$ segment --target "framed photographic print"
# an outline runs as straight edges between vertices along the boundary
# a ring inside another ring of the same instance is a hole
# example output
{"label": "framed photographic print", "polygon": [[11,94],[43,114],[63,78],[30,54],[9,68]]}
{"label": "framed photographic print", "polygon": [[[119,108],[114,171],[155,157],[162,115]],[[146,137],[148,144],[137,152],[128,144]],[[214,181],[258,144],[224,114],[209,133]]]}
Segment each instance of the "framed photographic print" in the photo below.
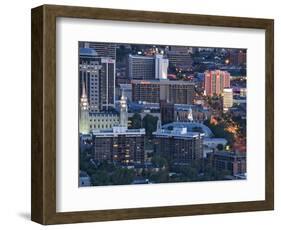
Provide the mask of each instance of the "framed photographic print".
{"label": "framed photographic print", "polygon": [[42,224],[54,224],[207,214],[267,210],[274,209],[274,22],[270,19],[247,18],[109,9],[50,5],[44,5],[32,9],[32,204],[31,219]]}

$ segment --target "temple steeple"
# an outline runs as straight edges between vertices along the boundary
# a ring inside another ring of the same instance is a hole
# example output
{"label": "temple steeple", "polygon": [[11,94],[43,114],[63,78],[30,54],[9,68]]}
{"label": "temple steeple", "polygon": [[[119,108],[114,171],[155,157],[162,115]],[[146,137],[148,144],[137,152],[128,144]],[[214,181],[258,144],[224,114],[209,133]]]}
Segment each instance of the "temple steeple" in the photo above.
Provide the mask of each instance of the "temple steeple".
{"label": "temple steeple", "polygon": [[79,132],[82,134],[87,134],[90,132],[89,119],[89,106],[88,99],[86,91],[85,83],[83,80],[82,87],[82,92],[80,100],[80,117],[79,128]]}
{"label": "temple steeple", "polygon": [[188,119],[188,121],[192,122],[193,120],[192,108],[189,108]]}
{"label": "temple steeple", "polygon": [[124,91],[122,91],[122,95],[120,101],[120,126],[123,127],[128,128],[128,114],[127,99],[124,94]]}

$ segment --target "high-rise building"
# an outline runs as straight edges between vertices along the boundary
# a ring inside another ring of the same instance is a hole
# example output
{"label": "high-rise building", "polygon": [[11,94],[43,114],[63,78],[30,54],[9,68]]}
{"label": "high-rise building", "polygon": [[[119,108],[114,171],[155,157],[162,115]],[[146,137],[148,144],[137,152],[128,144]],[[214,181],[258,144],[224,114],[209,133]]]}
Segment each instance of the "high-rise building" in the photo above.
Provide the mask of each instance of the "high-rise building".
{"label": "high-rise building", "polygon": [[227,88],[223,89],[223,106],[224,110],[227,110],[233,106],[233,92],[232,88]]}
{"label": "high-rise building", "polygon": [[138,101],[136,102],[143,101],[153,103],[159,103],[161,99],[174,104],[193,104],[194,94],[195,93],[194,89],[195,85],[192,83],[185,81],[181,81],[159,80],[148,80],[144,81],[140,80],[132,80],[132,97],[133,101]]}
{"label": "high-rise building", "polygon": [[190,50],[189,47],[181,46],[170,46],[169,50],[167,53],[170,65],[171,66],[181,69],[185,70],[189,70],[192,66],[193,62],[192,58],[190,54]]}
{"label": "high-rise building", "polygon": [[116,63],[115,65],[115,60],[110,58],[101,58],[101,62],[102,68],[100,72],[100,106],[102,110],[108,110],[111,108],[115,107],[115,69]]}
{"label": "high-rise building", "polygon": [[115,43],[111,43],[93,42],[79,42],[79,48],[89,48],[94,49],[97,54],[98,57],[108,57],[112,59],[116,60],[116,45]]}
{"label": "high-rise building", "polygon": [[155,133],[154,131],[154,140],[155,152],[161,155],[166,158],[174,164],[187,164],[191,163],[195,160],[203,158],[203,138],[204,134],[201,134],[197,132],[187,132],[187,128],[174,128],[173,130],[169,130],[160,128],[159,127]]}
{"label": "high-rise building", "polygon": [[162,54],[156,54],[152,56],[129,55],[128,60],[128,74],[130,79],[139,80],[144,80],[167,79],[167,76],[169,61],[168,59],[164,58]]}
{"label": "high-rise building", "polygon": [[230,75],[227,71],[215,70],[213,71],[205,71],[204,76],[204,85],[205,95],[212,96],[215,94],[218,95],[222,94],[224,88],[229,88],[230,86]]}
{"label": "high-rise building", "polygon": [[115,106],[115,60],[110,58],[103,57],[99,57],[94,49],[88,48],[79,48],[79,71],[80,79],[79,77],[80,85],[80,97],[82,90],[82,82],[85,82],[89,103],[89,108],[90,112],[97,112],[107,110]]}
{"label": "high-rise building", "polygon": [[147,80],[155,79],[155,58],[153,57],[147,56],[129,55],[128,60],[128,71],[129,77],[130,79]]}

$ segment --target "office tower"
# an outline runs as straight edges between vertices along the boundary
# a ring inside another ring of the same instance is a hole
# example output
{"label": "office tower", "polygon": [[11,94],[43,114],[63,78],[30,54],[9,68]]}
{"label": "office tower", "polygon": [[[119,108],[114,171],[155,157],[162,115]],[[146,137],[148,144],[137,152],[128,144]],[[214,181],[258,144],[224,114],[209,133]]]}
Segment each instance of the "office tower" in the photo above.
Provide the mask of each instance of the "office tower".
{"label": "office tower", "polygon": [[155,57],[155,79],[164,80],[162,79],[167,79],[168,67],[169,63],[168,59],[162,57],[164,56],[160,54],[156,54]]}
{"label": "office tower", "polygon": [[212,96],[215,94],[218,95],[222,94],[224,88],[229,88],[230,86],[230,74],[226,71],[215,70],[213,71],[205,71],[204,76],[204,85],[205,95]]}
{"label": "office tower", "polygon": [[82,86],[82,82],[84,81],[86,85],[86,92],[88,96],[89,104],[89,108],[90,112],[97,112],[107,110],[115,106],[115,60],[110,58],[106,58],[98,57],[96,51],[90,48],[79,48],[79,66],[80,96],[81,98]]}
{"label": "office tower", "polygon": [[93,42],[79,42],[79,48],[90,48],[96,51],[98,57],[108,57],[112,59],[116,60],[116,45],[115,43],[111,43]]}
{"label": "office tower", "polygon": [[133,55],[129,55],[128,60],[128,74],[130,79],[147,80],[155,79],[155,59],[154,57],[142,56]]}
{"label": "office tower", "polygon": [[153,133],[154,137],[154,144],[156,153],[161,155],[166,158],[174,164],[187,164],[191,163],[196,160],[203,158],[203,134],[192,132],[187,132],[187,128],[175,128],[175,127],[171,130],[159,128]]}
{"label": "office tower", "polygon": [[115,107],[115,69],[116,63],[115,65],[115,60],[110,58],[101,58],[101,62],[102,68],[100,72],[100,105],[102,110],[108,110]]}
{"label": "office tower", "polygon": [[168,53],[167,51],[167,56],[169,60],[170,66],[174,67],[179,69],[188,70],[192,67],[193,61],[191,56],[189,47],[179,46],[170,46]]}
{"label": "office tower", "polygon": [[193,104],[194,94],[194,84],[186,81],[180,81],[160,80],[162,81],[156,80],[149,80],[145,81],[137,80],[132,80],[132,98],[134,102],[143,101],[153,103],[159,103],[161,99],[174,104]]}
{"label": "office tower", "polygon": [[224,110],[227,110],[233,106],[233,92],[232,88],[227,88],[223,89],[223,106]]}

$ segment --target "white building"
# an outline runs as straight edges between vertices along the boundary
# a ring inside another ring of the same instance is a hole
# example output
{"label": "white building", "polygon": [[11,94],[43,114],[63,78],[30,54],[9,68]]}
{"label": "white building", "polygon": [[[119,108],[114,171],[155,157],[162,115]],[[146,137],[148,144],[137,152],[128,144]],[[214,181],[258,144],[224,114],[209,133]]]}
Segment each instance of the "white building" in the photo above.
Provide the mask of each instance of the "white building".
{"label": "white building", "polygon": [[226,109],[226,111],[233,106],[233,92],[232,88],[224,88],[223,91],[223,107],[225,111]]}
{"label": "white building", "polygon": [[156,54],[155,57],[155,79],[164,80],[162,79],[167,79],[168,67],[169,63],[168,59],[165,58],[164,59],[162,54]]}

